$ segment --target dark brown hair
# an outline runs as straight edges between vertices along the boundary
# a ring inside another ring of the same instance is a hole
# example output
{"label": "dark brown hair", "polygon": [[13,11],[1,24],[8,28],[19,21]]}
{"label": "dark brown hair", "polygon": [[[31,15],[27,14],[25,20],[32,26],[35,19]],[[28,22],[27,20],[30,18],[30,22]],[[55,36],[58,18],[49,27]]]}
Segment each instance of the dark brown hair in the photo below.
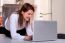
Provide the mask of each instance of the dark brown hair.
{"label": "dark brown hair", "polygon": [[[23,4],[23,5],[19,11],[18,12],[19,16],[18,21],[18,23],[21,27],[23,23],[23,15],[21,14],[22,10],[23,12],[27,12],[28,10],[32,10],[34,13],[34,8],[31,4],[27,3]],[[27,21],[27,23],[29,22],[31,21]]]}

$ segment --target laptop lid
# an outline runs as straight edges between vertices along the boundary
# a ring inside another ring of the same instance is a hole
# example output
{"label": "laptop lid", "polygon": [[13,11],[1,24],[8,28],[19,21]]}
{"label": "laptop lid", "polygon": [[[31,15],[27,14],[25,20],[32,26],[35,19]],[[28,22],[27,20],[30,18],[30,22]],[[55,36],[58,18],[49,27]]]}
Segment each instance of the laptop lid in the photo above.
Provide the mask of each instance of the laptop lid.
{"label": "laptop lid", "polygon": [[56,40],[57,38],[57,22],[55,21],[34,21],[33,28],[33,32],[34,32],[33,36],[33,40],[31,41],[45,41],[52,40]]}

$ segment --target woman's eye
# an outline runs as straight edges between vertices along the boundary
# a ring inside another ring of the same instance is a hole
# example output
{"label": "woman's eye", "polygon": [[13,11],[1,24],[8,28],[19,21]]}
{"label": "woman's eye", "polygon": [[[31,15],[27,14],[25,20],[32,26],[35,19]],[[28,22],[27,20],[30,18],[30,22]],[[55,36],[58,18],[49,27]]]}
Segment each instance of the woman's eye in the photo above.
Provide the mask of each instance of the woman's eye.
{"label": "woman's eye", "polygon": [[33,14],[29,14],[27,15],[31,15]]}

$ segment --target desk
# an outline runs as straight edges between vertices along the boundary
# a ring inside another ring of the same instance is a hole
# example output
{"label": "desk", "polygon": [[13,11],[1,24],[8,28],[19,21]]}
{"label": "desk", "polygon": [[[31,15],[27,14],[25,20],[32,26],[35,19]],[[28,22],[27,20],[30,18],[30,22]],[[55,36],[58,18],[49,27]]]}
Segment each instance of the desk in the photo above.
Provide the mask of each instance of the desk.
{"label": "desk", "polygon": [[58,39],[55,41],[48,41],[40,42],[36,42],[26,41],[18,40],[10,39],[6,37],[2,38],[0,38],[0,43],[65,43],[65,39]]}

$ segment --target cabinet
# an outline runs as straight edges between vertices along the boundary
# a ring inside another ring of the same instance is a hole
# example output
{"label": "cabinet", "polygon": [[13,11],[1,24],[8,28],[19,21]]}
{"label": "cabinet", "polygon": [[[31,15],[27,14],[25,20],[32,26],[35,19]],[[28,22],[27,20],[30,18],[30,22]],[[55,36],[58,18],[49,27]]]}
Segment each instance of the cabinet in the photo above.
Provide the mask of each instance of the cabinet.
{"label": "cabinet", "polygon": [[14,12],[19,10],[19,5],[15,4],[6,4],[4,5],[3,6],[3,26],[4,24],[4,23],[7,17],[9,16]]}

